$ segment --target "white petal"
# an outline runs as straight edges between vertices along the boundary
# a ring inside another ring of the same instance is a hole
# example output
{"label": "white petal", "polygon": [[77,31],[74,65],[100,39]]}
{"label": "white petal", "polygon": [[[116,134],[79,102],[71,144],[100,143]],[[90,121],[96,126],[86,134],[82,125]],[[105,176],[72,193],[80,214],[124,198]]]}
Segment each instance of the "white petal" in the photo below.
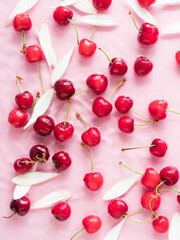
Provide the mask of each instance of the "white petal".
{"label": "white petal", "polygon": [[78,2],[79,1],[81,0],[64,0],[63,2],[55,6],[50,7],[52,8],[56,8],[60,6],[67,6],[72,5]]}
{"label": "white petal", "polygon": [[180,33],[180,22],[177,22],[173,23],[165,27],[161,32],[161,34],[171,34]]}
{"label": "white petal", "polygon": [[55,67],[57,63],[57,59],[54,48],[52,48],[51,51],[51,65]]}
{"label": "white petal", "polygon": [[156,24],[156,20],[154,18],[146,9],[141,7],[138,3],[137,0],[126,0],[132,8],[140,18],[144,20],[144,21],[155,25]]}
{"label": "white petal", "polygon": [[81,0],[76,3],[72,5],[74,6],[74,7],[83,12],[91,14],[96,14],[97,12],[96,8],[93,6],[92,1],[91,2],[88,0]]}
{"label": "white petal", "polygon": [[159,0],[157,1],[153,4],[151,6],[166,5],[175,5],[180,4],[180,0]]}
{"label": "white petal", "polygon": [[68,66],[72,55],[75,47],[74,45],[61,59],[57,64],[54,69],[53,74],[52,72],[51,84],[54,85],[56,81],[57,81],[62,77],[66,70]]}
{"label": "white petal", "polygon": [[104,195],[103,200],[110,200],[121,196],[127,192],[142,176],[141,177],[138,173],[138,175],[135,175],[129,178],[124,179],[115,184],[111,189],[110,187],[110,190]]}
{"label": "white petal", "polygon": [[5,25],[9,24],[11,20],[13,20],[16,15],[20,13],[23,13],[27,11],[33,7],[39,0],[21,0],[11,14],[8,18],[5,24]]}
{"label": "white petal", "polygon": [[13,178],[12,181],[14,183],[20,185],[27,186],[40,183],[46,181],[59,175],[58,173],[44,172],[31,172],[23,175],[19,175]]}
{"label": "white petal", "polygon": [[177,212],[176,212],[173,217],[170,224],[169,233],[169,240],[180,240],[180,214]]}
{"label": "white petal", "polygon": [[38,117],[44,114],[49,107],[52,100],[53,94],[53,89],[51,89],[49,90],[41,96],[37,103],[36,104],[34,108],[34,110],[32,114],[32,116],[29,121],[24,128],[25,129],[36,121]]}
{"label": "white petal", "polygon": [[92,25],[99,26],[111,26],[116,25],[118,24],[117,20],[116,20],[109,15],[103,14],[96,14],[92,15],[88,15],[81,17],[77,18],[76,21]]}
{"label": "white petal", "polygon": [[109,232],[108,233],[103,240],[118,240],[118,238],[124,223],[126,220],[127,219],[124,219],[118,224]]}
{"label": "white petal", "polygon": [[49,194],[44,197],[35,203],[31,206],[31,209],[44,208],[50,207],[54,205],[56,203],[61,201],[65,201],[69,199],[72,195],[73,194],[69,191],[63,190],[59,190],[61,191],[56,191]]}

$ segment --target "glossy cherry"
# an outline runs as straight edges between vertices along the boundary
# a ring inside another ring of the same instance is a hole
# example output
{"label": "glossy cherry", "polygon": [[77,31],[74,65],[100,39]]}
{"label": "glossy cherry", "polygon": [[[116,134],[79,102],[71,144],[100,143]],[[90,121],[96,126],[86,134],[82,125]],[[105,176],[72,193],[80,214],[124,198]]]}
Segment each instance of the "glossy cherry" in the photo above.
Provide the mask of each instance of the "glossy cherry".
{"label": "glossy cherry", "polygon": [[140,76],[145,76],[151,72],[153,68],[153,63],[147,58],[143,56],[141,56],[137,58],[134,64],[134,69],[137,75]]}
{"label": "glossy cherry", "polygon": [[157,138],[153,140],[151,144],[152,145],[154,145],[149,148],[151,154],[157,157],[163,157],[165,155],[168,148],[168,147],[165,141],[159,138]]}
{"label": "glossy cherry", "polygon": [[65,221],[66,220],[70,217],[71,213],[71,209],[68,203],[64,202],[61,202],[57,204],[52,208],[51,212],[57,220],[61,221]]}
{"label": "glossy cherry", "polygon": [[151,167],[147,168],[145,172],[143,177],[141,179],[141,183],[146,187],[150,189],[154,189],[160,184],[161,180],[160,174],[154,169],[154,168]]}
{"label": "glossy cherry", "polygon": [[88,215],[90,216],[85,217],[82,222],[83,225],[86,230],[89,234],[93,234],[97,232],[101,227],[102,223],[100,218],[98,216],[92,215]]}
{"label": "glossy cherry", "polygon": [[145,8],[150,6],[157,0],[137,0],[137,1],[141,7]]}
{"label": "glossy cherry", "polygon": [[160,176],[162,181],[164,181],[164,184],[170,186],[174,185],[179,179],[179,172],[177,168],[173,166],[168,166],[164,168],[160,171]]}
{"label": "glossy cherry", "polygon": [[33,161],[42,162],[46,161],[48,160],[50,155],[49,152],[48,148],[46,146],[42,145],[38,144],[40,145],[35,145],[30,149],[29,153],[30,157]]}
{"label": "glossy cherry", "polygon": [[83,143],[89,146],[95,146],[99,144],[101,140],[101,135],[98,129],[94,127],[89,128],[86,132],[84,132],[81,136],[81,140],[82,138]]}
{"label": "glossy cherry", "polygon": [[121,76],[125,75],[128,69],[126,62],[124,60],[120,58],[113,58],[110,63],[109,66],[110,74],[113,75],[117,76]]}
{"label": "glossy cherry", "polygon": [[92,88],[92,90],[95,94],[99,95],[103,93],[106,89],[108,84],[108,81],[106,76],[102,74],[93,74],[91,75],[87,78],[86,83],[88,87]]}
{"label": "glossy cherry", "polygon": [[166,233],[168,231],[169,227],[169,221],[167,217],[163,216],[158,216],[158,219],[154,219],[152,223],[152,225],[155,231],[159,233]]}
{"label": "glossy cherry", "polygon": [[32,93],[28,92],[30,91],[25,91],[21,93],[20,93],[15,96],[15,99],[16,103],[21,110],[27,110],[31,108],[33,104],[33,97]]}
{"label": "glossy cherry", "polygon": [[99,172],[94,172],[92,173],[88,173],[85,175],[83,181],[84,179],[85,184],[89,190],[93,191],[97,191],[98,190],[102,187],[104,179],[103,181],[103,177],[101,173]]}
{"label": "glossy cherry", "polygon": [[78,48],[80,55],[87,57],[91,57],[95,52],[97,48],[97,46],[95,42],[86,38],[85,38],[81,40],[79,44],[79,48]]}
{"label": "glossy cherry", "polygon": [[53,17],[56,22],[57,23],[61,26],[65,26],[69,24],[69,20],[67,19],[70,19],[71,20],[73,16],[73,14],[72,10],[68,8],[63,6],[60,6],[56,8],[53,14]]}
{"label": "glossy cherry", "polygon": [[116,199],[111,200],[108,206],[108,212],[113,218],[117,219],[121,217],[122,216],[127,213],[128,209],[128,207],[126,203],[122,200],[118,198]]}
{"label": "glossy cherry", "polygon": [[16,128],[20,128],[25,126],[27,123],[29,118],[27,113],[18,108],[14,108],[9,114],[8,118],[8,122],[13,126]]}
{"label": "glossy cherry", "polygon": [[63,171],[68,168],[71,164],[72,160],[71,162],[71,158],[70,158],[68,153],[63,151],[62,151],[55,153],[52,158],[53,163],[55,163],[55,166],[58,171]]}
{"label": "glossy cherry", "polygon": [[128,112],[132,107],[133,106],[133,102],[132,98],[125,96],[121,95],[123,96],[119,96],[116,101],[115,104],[116,109],[121,113],[124,114]]}
{"label": "glossy cherry", "polygon": [[166,110],[168,106],[168,105],[167,101],[163,100],[156,100],[152,101],[149,105],[148,109],[150,114],[153,118],[157,120],[161,120],[166,118]]}
{"label": "glossy cherry", "polygon": [[103,11],[109,8],[112,2],[112,0],[92,0],[94,7],[98,9],[98,10],[102,10]]}
{"label": "glossy cherry", "polygon": [[157,196],[155,192],[151,191],[144,193],[141,198],[141,204],[143,208],[150,210],[150,206],[149,206],[151,203],[151,207],[153,211],[155,211],[159,208],[161,201],[161,200],[160,196]]}
{"label": "glossy cherry", "polygon": [[14,163],[14,167],[15,171],[19,173],[20,174],[24,174],[28,172],[33,166],[35,164],[31,163],[31,160],[27,158],[19,158],[21,159],[17,159]]}
{"label": "glossy cherry", "polygon": [[180,205],[180,195],[177,195],[177,201]]}
{"label": "glossy cherry", "polygon": [[64,126],[64,122],[60,122],[62,123],[58,123],[54,128],[54,135],[56,139],[60,142],[63,142],[68,139],[71,138],[74,132],[74,127],[68,122],[67,121],[65,125]]}
{"label": "glossy cherry", "polygon": [[36,134],[42,136],[46,136],[50,135],[54,128],[55,124],[53,119],[47,115],[43,115],[39,117],[38,117],[35,123],[34,122],[33,128]]}
{"label": "glossy cherry", "polygon": [[112,109],[113,108],[111,103],[106,100],[102,97],[99,97],[95,99],[93,103],[92,110],[94,114],[100,118],[102,118],[106,117],[111,113]]}
{"label": "glossy cherry", "polygon": [[138,35],[138,39],[139,43],[143,44],[144,45],[151,45],[157,42],[159,36],[159,32],[158,28],[154,25],[149,23],[143,23],[140,28],[140,31]]}
{"label": "glossy cherry", "polygon": [[21,14],[17,14],[14,18],[13,22],[13,26],[16,31],[24,31],[22,30],[26,31],[30,30],[32,26],[32,23],[29,15],[25,13],[19,13]]}
{"label": "glossy cherry", "polygon": [[118,122],[118,126],[120,130],[121,131],[125,133],[132,133],[134,130],[134,119],[132,117],[128,116],[124,116],[120,118]]}
{"label": "glossy cherry", "polygon": [[55,83],[54,88],[56,92],[56,96],[61,100],[65,100],[69,99],[73,94],[74,96],[75,90],[72,82],[66,79],[61,79],[59,80]]}
{"label": "glossy cherry", "polygon": [[175,57],[177,63],[180,64],[180,51],[177,51]]}
{"label": "glossy cherry", "polygon": [[44,56],[44,54],[41,47],[38,45],[30,45],[32,46],[28,46],[25,51],[25,56],[26,60],[30,63],[38,62],[42,60],[43,60]]}

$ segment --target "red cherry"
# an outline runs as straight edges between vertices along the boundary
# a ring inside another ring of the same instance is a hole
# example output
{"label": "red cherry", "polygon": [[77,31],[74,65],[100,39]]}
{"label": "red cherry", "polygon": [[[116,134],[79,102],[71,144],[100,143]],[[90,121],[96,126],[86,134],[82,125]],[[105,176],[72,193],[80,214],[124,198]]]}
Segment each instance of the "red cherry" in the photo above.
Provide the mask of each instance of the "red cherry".
{"label": "red cherry", "polygon": [[93,105],[92,110],[94,114],[100,118],[102,118],[106,117],[111,113],[112,109],[112,104],[110,103],[102,97],[99,97],[95,99]]}
{"label": "red cherry", "polygon": [[36,121],[33,126],[33,128],[37,135],[43,136],[47,136],[50,135],[54,128],[55,124],[54,125],[54,120],[50,117],[48,115],[44,115],[39,117],[38,117]]}
{"label": "red cherry", "polygon": [[46,146],[42,145],[38,144],[40,145],[35,145],[31,148],[29,152],[30,158],[34,161],[39,161],[43,162],[44,158],[47,161],[48,160],[50,155],[49,152],[48,148]]}
{"label": "red cherry", "polygon": [[71,164],[71,157],[70,159],[69,154],[63,151],[62,151],[55,153],[52,158],[53,163],[55,163],[55,166],[57,170],[62,171],[68,168]]}
{"label": "red cherry", "polygon": [[15,99],[16,103],[21,110],[27,110],[31,108],[33,104],[33,96],[29,91],[25,91],[22,93],[20,93],[16,95]]}
{"label": "red cherry", "polygon": [[44,56],[44,54],[40,46],[38,45],[30,45],[32,46],[28,46],[25,51],[25,55],[26,59],[29,63],[39,62],[39,61],[43,60]]}
{"label": "red cherry", "polygon": [[148,168],[147,168],[144,175],[141,179],[141,183],[148,188],[153,189],[154,189],[160,184],[161,180],[160,174],[154,169],[155,168],[150,167]]}
{"label": "red cherry", "polygon": [[99,172],[95,172],[93,173],[88,173],[85,175],[83,181],[84,179],[85,184],[89,190],[93,191],[97,191],[98,190],[102,187],[104,179],[103,181],[103,177],[101,173]]}
{"label": "red cherry", "polygon": [[162,181],[165,181],[164,184],[170,186],[174,185],[179,179],[179,172],[177,168],[173,166],[168,166],[164,168],[160,171],[160,176]]}
{"label": "red cherry", "polygon": [[141,56],[137,58],[134,64],[134,69],[137,74],[137,75],[142,76],[144,76],[148,74],[152,71],[153,67],[153,63],[147,58],[143,56]]}
{"label": "red cherry", "polygon": [[141,26],[140,31],[138,35],[138,39],[139,43],[143,44],[144,45],[151,45],[157,42],[159,36],[159,32],[158,28],[154,25],[149,23],[143,23]]}
{"label": "red cherry", "polygon": [[94,7],[98,9],[99,10],[103,10],[101,11],[108,9],[110,6],[112,2],[112,0],[94,0],[92,1],[94,6]]}
{"label": "red cherry", "polygon": [[117,76],[121,76],[125,75],[128,69],[126,62],[122,59],[118,58],[113,58],[110,63],[109,66],[110,74],[113,75]]}
{"label": "red cherry", "polygon": [[116,109],[121,113],[125,114],[126,113],[131,109],[133,105],[133,101],[132,98],[125,96],[119,96],[116,101],[115,104]]}
{"label": "red cherry", "polygon": [[155,145],[149,148],[149,149],[152,155],[156,156],[157,157],[163,157],[165,155],[168,148],[168,147],[165,141],[159,138],[157,138],[153,140],[151,144],[151,145]]}
{"label": "red cherry", "polygon": [[128,116],[124,116],[120,118],[118,122],[118,126],[121,131],[125,133],[130,133],[134,131],[134,119],[132,117]]}
{"label": "red cherry", "polygon": [[88,57],[92,56],[95,52],[97,48],[97,46],[95,42],[91,40],[84,38],[86,39],[82,39],[79,44],[79,53],[83,56]]}
{"label": "red cherry", "polygon": [[93,92],[97,94],[98,95],[102,94],[106,89],[108,84],[108,81],[106,76],[102,74],[93,74],[91,75],[87,78],[86,83],[88,86],[88,87],[92,88]]}
{"label": "red cherry", "polygon": [[20,158],[22,159],[17,159],[14,163],[14,167],[15,171],[21,174],[25,174],[26,173],[32,168],[34,164],[30,162],[32,161],[31,160],[27,158]]}
{"label": "red cherry", "polygon": [[86,230],[89,234],[93,234],[97,232],[101,227],[102,223],[100,218],[98,216],[92,215],[88,215],[90,216],[85,217],[82,222],[83,225]]}
{"label": "red cherry", "polygon": [[152,223],[154,230],[159,233],[164,233],[168,231],[169,227],[169,220],[164,216],[159,216],[158,219],[154,219]]}
{"label": "red cherry", "polygon": [[17,215],[23,216],[27,214],[30,208],[31,203],[29,199],[30,198],[24,197],[21,198],[16,200],[12,200],[10,204],[10,208],[13,212],[19,214]]}
{"label": "red cherry", "polygon": [[69,24],[69,20],[67,19],[70,19],[71,20],[73,16],[73,11],[72,13],[71,9],[68,8],[63,6],[60,6],[56,8],[53,14],[53,17],[56,22],[61,26],[67,26],[65,25]]}
{"label": "red cherry", "polygon": [[117,219],[121,217],[123,215],[128,211],[128,207],[126,203],[122,200],[118,198],[117,199],[111,200],[108,206],[108,212],[113,218]]}
{"label": "red cherry", "polygon": [[70,217],[71,213],[71,209],[68,203],[64,202],[61,202],[57,204],[52,208],[51,212],[55,217],[57,219],[60,221],[64,221],[68,219]]}
{"label": "red cherry", "polygon": [[21,30],[27,31],[31,29],[32,25],[31,19],[30,19],[29,15],[25,13],[20,13],[22,14],[17,14],[14,18],[13,22],[13,26],[16,31],[23,31]]}
{"label": "red cherry", "polygon": [[69,99],[73,94],[74,96],[75,91],[74,87],[71,81],[65,79],[61,79],[59,80],[55,83],[54,88],[56,92],[57,97],[61,100],[65,100]]}
{"label": "red cherry", "polygon": [[74,132],[74,128],[70,123],[66,122],[66,124],[64,127],[64,122],[60,122],[62,123],[58,123],[54,128],[54,135],[56,139],[60,142],[63,142],[68,139],[71,138]]}
{"label": "red cherry", "polygon": [[27,124],[28,120],[28,114],[20,109],[18,108],[14,108],[9,114],[8,118],[8,122],[13,126],[16,128],[20,128],[25,126]]}
{"label": "red cherry", "polygon": [[154,100],[154,101],[150,103],[148,109],[150,114],[153,118],[157,120],[161,120],[166,118],[166,110],[168,106],[168,105],[167,101],[163,100]]}
{"label": "red cherry", "polygon": [[178,64],[180,64],[180,51],[177,51],[175,57]]}
{"label": "red cherry", "polygon": [[99,144],[101,140],[101,135],[98,129],[94,127],[90,128],[85,132],[82,134],[81,138],[84,144],[88,145],[89,146],[95,146]]}
{"label": "red cherry", "polygon": [[178,195],[177,198],[178,203],[180,204],[180,195]]}
{"label": "red cherry", "polygon": [[144,193],[141,198],[141,204],[143,207],[144,208],[150,210],[149,203],[151,199],[151,204],[150,202],[152,210],[155,211],[159,208],[161,201],[161,200],[160,196],[157,196],[155,192],[150,191],[145,193]]}
{"label": "red cherry", "polygon": [[150,6],[157,0],[137,0],[137,1],[141,7],[145,8]]}

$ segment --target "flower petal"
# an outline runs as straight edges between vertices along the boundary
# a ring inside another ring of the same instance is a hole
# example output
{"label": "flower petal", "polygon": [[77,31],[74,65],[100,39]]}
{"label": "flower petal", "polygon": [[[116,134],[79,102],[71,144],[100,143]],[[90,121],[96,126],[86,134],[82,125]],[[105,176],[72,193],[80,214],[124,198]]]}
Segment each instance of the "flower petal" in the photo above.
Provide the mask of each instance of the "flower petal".
{"label": "flower petal", "polygon": [[142,176],[138,175],[134,175],[136,176],[133,176],[129,178],[124,179],[115,184],[111,189],[110,187],[110,190],[104,195],[103,200],[110,200],[121,196],[127,192]]}
{"label": "flower petal", "polygon": [[124,219],[118,224],[109,232],[108,233],[103,240],[118,240],[118,238],[124,223],[126,220],[127,219]]}
{"label": "flower petal", "polygon": [[109,15],[105,14],[95,14],[93,15],[88,15],[77,18],[76,21],[92,25],[99,26],[110,26],[117,25],[118,23],[118,21],[113,18]]}
{"label": "flower petal", "polygon": [[173,217],[170,224],[169,233],[169,240],[179,240],[180,238],[180,214],[177,212],[176,212]]}
{"label": "flower petal", "polygon": [[32,116],[29,121],[24,128],[25,129],[36,121],[38,117],[44,114],[49,107],[51,103],[53,95],[53,89],[51,89],[49,90],[40,97],[40,98],[36,104],[34,108],[34,110],[32,114]]}
{"label": "flower petal", "polygon": [[157,1],[153,4],[151,6],[166,5],[175,5],[180,4],[180,0],[159,0]]}
{"label": "flower petal", "polygon": [[67,6],[72,5],[78,2],[79,1],[81,0],[65,0],[59,4],[55,6],[50,7],[52,8],[56,8],[60,6]]}
{"label": "flower petal", "polygon": [[31,206],[31,209],[44,208],[50,207],[57,203],[57,202],[64,201],[68,200],[72,195],[73,194],[69,191],[63,190],[59,190],[61,191],[56,191],[49,194],[44,197],[35,203]]}
{"label": "flower petal", "polygon": [[66,70],[68,66],[72,55],[75,47],[74,45],[61,59],[56,65],[52,74],[51,83],[53,86],[57,80],[58,81],[61,77],[62,77]]}
{"label": "flower petal", "polygon": [[165,27],[161,32],[161,34],[173,34],[180,33],[180,22],[177,22],[173,23]]}
{"label": "flower petal", "polygon": [[96,8],[93,6],[92,1],[91,2],[88,0],[81,0],[76,3],[72,5],[74,6],[74,7],[83,12],[91,14],[96,14],[97,12]]}

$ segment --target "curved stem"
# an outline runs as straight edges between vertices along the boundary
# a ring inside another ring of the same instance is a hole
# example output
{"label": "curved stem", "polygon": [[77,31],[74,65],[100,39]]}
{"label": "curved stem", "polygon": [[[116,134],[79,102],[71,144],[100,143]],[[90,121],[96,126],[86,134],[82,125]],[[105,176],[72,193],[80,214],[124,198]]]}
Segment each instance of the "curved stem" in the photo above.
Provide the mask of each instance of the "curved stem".
{"label": "curved stem", "polygon": [[54,163],[50,163],[46,161],[48,160],[44,159],[43,159],[46,164],[51,165],[57,165]]}
{"label": "curved stem", "polygon": [[43,240],[45,240],[48,234],[54,225],[57,219],[55,217],[55,219],[51,225]]}
{"label": "curved stem", "polygon": [[[39,161],[39,162],[44,161],[46,164],[51,165],[55,165],[55,163],[48,163],[46,159],[45,158],[45,153],[42,153],[42,158],[39,158],[37,154],[36,157]],[[36,160],[36,162],[37,162],[37,161]]]}
{"label": "curved stem", "polygon": [[134,126],[146,126],[150,125],[155,124],[155,121],[151,121],[151,122],[144,124],[134,124]]}
{"label": "curved stem", "polygon": [[155,217],[151,217],[143,221],[135,220],[130,218],[126,215],[124,213],[123,217],[133,222],[138,223],[144,223],[149,221],[153,219]]}
{"label": "curved stem", "polygon": [[93,37],[96,30],[96,25],[93,30],[92,34],[90,38],[91,41]]}
{"label": "curved stem", "polygon": [[82,229],[77,232],[77,233],[72,236],[70,240],[71,240],[75,237],[80,233],[86,229],[84,228],[82,228]]}
{"label": "curved stem", "polygon": [[163,183],[167,181],[165,180],[163,181],[157,186],[155,190],[156,194],[160,193],[158,192],[158,188],[163,184],[165,184]]}
{"label": "curved stem", "polygon": [[72,24],[75,30],[77,39],[77,43],[79,46],[79,37],[77,29],[74,23],[73,24],[73,20],[72,22],[69,18],[67,20]]}
{"label": "curved stem", "polygon": [[127,213],[126,217],[127,216],[129,216],[137,214],[145,210],[144,208],[142,209],[141,209],[137,211],[131,213]]}
{"label": "curved stem", "polygon": [[144,176],[145,175],[141,173],[136,171],[133,169],[132,169],[125,165],[121,162],[119,162],[119,165],[123,166],[133,172],[140,175]]}
{"label": "curved stem", "polygon": [[87,91],[92,90],[92,88],[88,88],[83,90],[79,92],[78,92],[70,97],[69,99],[73,98],[78,95],[82,93]]}
{"label": "curved stem", "polygon": [[16,81],[19,92],[22,93],[19,82],[24,79],[18,76],[16,76]]}
{"label": "curved stem", "polygon": [[77,118],[78,118],[82,121],[86,128],[87,130],[88,128],[88,127],[86,123],[79,113],[76,113]]}
{"label": "curved stem", "polygon": [[39,64],[37,61],[36,63],[38,70],[41,82],[42,87],[44,94],[46,91],[45,90],[43,81],[40,69]]}
{"label": "curved stem", "polygon": [[15,211],[12,215],[8,216],[9,217],[4,216],[2,217],[8,219],[12,217],[17,213]]}
{"label": "curved stem", "polygon": [[114,94],[116,90],[122,86],[126,81],[126,79],[123,79],[116,87],[111,93],[108,97],[107,100],[108,102],[109,100],[113,94]]}
{"label": "curved stem", "polygon": [[104,54],[107,58],[112,65],[112,61],[111,60],[105,51],[100,48],[98,48],[100,51],[104,53]]}
{"label": "curved stem", "polygon": [[138,149],[147,148],[157,146],[155,145],[151,145],[147,146],[136,147],[128,148],[122,148],[121,151],[131,150]]}
{"label": "curved stem", "polygon": [[138,27],[133,16],[131,12],[129,12],[129,14],[131,17],[137,30],[140,32],[142,32]]}
{"label": "curved stem", "polygon": [[24,54],[25,54],[26,47],[25,38],[25,34],[24,30],[22,30],[23,36],[23,47],[21,52]]}
{"label": "curved stem", "polygon": [[34,107],[37,102],[36,100],[39,98],[40,98],[40,92],[37,92],[36,97],[35,97],[32,105],[32,109],[34,109]]}
{"label": "curved stem", "polygon": [[92,173],[94,173],[93,162],[93,160],[91,152],[87,146],[83,143],[81,143],[81,147],[82,146],[87,149],[87,150],[89,153],[91,160],[92,169]]}
{"label": "curved stem", "polygon": [[159,193],[165,190],[170,190],[175,192],[180,193],[180,191],[176,190],[177,189],[167,188],[162,188],[164,189],[161,189],[160,188]]}
{"label": "curved stem", "polygon": [[153,120],[143,116],[143,115],[140,114],[135,111],[131,108],[130,110],[137,115],[145,119],[145,120],[152,121],[153,121]]}
{"label": "curved stem", "polygon": [[70,100],[68,100],[68,103],[66,117],[64,122],[64,126],[65,128],[66,124],[68,118],[70,106]]}
{"label": "curved stem", "polygon": [[166,109],[167,113],[168,112],[174,113],[180,115],[180,113],[178,112]]}
{"label": "curved stem", "polygon": [[151,203],[153,199],[157,197],[159,194],[157,194],[151,198],[149,202],[149,206],[150,210],[155,218],[158,219],[157,215],[156,214],[152,209]]}

